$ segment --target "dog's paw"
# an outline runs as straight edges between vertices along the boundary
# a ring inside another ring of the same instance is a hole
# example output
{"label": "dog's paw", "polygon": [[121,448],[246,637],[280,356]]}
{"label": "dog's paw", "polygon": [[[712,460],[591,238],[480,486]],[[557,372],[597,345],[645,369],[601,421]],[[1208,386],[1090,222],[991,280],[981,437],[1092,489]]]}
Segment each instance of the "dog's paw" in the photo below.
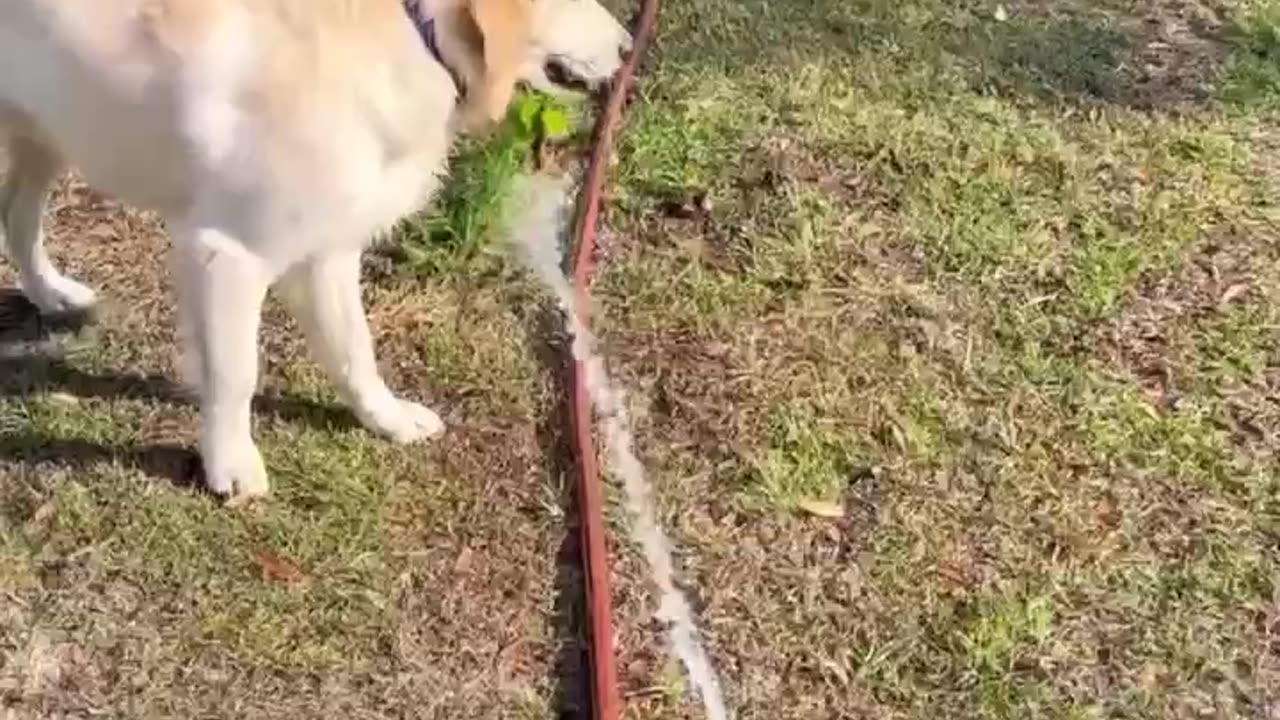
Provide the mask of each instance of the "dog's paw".
{"label": "dog's paw", "polygon": [[97,302],[97,295],[94,290],[77,281],[59,274],[55,274],[29,280],[23,283],[23,289],[29,300],[45,315],[56,315],[83,312],[92,308]]}
{"label": "dog's paw", "polygon": [[364,425],[371,430],[401,444],[407,444],[439,436],[443,433],[445,427],[442,420],[435,412],[420,404],[392,397],[375,406],[366,408],[356,414]]}
{"label": "dog's paw", "polygon": [[268,476],[261,455],[253,444],[249,443],[247,447],[202,453],[206,485],[210,492],[226,498],[229,504],[238,504],[253,498],[267,495],[269,490]]}

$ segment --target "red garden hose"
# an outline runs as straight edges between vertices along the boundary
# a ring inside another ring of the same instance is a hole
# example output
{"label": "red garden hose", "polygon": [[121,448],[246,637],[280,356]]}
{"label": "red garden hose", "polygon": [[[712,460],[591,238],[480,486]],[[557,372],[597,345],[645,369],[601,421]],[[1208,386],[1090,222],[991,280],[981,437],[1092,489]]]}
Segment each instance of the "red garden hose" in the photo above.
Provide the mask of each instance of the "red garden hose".
{"label": "red garden hose", "polygon": [[[603,495],[592,437],[592,413],[583,364],[575,359],[573,367],[570,412],[578,474],[578,498],[589,629],[593,720],[617,720],[619,713],[616,670],[614,661],[608,552],[604,526]],[[643,0],[633,36],[633,50],[618,72],[595,128],[595,141],[578,203],[578,221],[575,228],[576,247],[573,273],[581,323],[587,327],[591,262],[596,243],[597,226],[605,175],[616,129],[640,59],[651,41],[657,17],[659,0]]]}

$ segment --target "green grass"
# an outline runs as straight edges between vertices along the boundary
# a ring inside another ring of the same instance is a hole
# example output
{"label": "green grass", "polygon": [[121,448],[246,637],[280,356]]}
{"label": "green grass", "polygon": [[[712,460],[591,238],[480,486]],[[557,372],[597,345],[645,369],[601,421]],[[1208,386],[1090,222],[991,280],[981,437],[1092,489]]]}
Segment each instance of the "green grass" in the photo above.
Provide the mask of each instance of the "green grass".
{"label": "green grass", "polygon": [[[749,717],[893,716],[1004,717],[1178,717],[1213,706],[1227,717],[1246,716],[1267,701],[1276,675],[1247,607],[1269,604],[1278,557],[1269,541],[1280,467],[1229,419],[1238,400],[1254,408],[1255,431],[1273,438],[1276,414],[1256,404],[1275,393],[1277,245],[1270,218],[1269,140],[1229,91],[1247,55],[1234,40],[1178,23],[1215,9],[1200,5],[1178,16],[1160,2],[1147,9],[1174,24],[1164,51],[1188,75],[1145,80],[1128,72],[1151,41],[1143,16],[1117,3],[1008,4],[1004,22],[979,3],[725,4],[708,0],[667,11],[663,58],[623,139],[620,181],[637,246],[601,280],[606,332],[639,384],[656,377],[666,410],[647,425],[650,450],[662,463],[672,516],[701,556],[696,574],[722,659],[739,672],[735,698]],[[743,534],[711,529],[687,514],[741,496]],[[835,522],[778,512],[812,499],[844,504],[846,517]],[[704,192],[707,217],[660,217],[664,206]],[[1219,303],[1236,282],[1251,299]],[[772,638],[769,652],[742,652],[758,637]],[[655,704],[635,716],[663,716]]]}
{"label": "green grass", "polygon": [[485,136],[461,141],[450,162],[450,179],[428,209],[400,224],[393,247],[402,257],[402,265],[419,274],[441,274],[465,269],[487,252],[503,228],[502,221],[518,174],[532,171],[535,153],[545,144],[563,140],[581,121],[581,115],[549,95],[526,91],[517,95],[505,120]]}
{"label": "green grass", "polygon": [[[739,718],[1267,718],[1280,704],[1276,593],[1280,523],[1280,239],[1276,229],[1275,4],[1267,2],[1006,2],[920,0],[692,1],[664,7],[660,41],[618,143],[592,319],[635,407],[639,443],[718,669]],[[368,302],[391,383],[443,409],[452,431],[439,445],[391,448],[321,407],[334,397],[274,308],[267,326],[266,402],[257,429],[277,487],[272,504],[234,513],[169,482],[163,466],[192,439],[192,408],[119,379],[123,372],[170,374],[164,302],[137,302],[111,317],[60,366],[21,363],[0,377],[0,697],[33,717],[98,710],[113,716],[326,716],[551,717],[566,708],[559,677],[573,673],[583,625],[572,599],[571,513],[544,293],[489,253],[504,194],[532,148],[503,135],[464,150],[440,203],[403,228],[401,264],[371,263]],[[623,507],[610,506],[615,616],[626,718],[699,718],[664,655],[642,560],[624,539]],[[61,260],[81,276],[155,299],[157,240],[142,219],[105,213],[80,195],[66,195],[52,240]],[[107,222],[140,238],[105,258],[62,242],[77,227]]]}
{"label": "green grass", "polygon": [[819,427],[810,413],[800,409],[784,408],[770,420],[770,441],[762,456],[755,461],[756,469],[751,480],[751,492],[767,505],[782,509],[795,509],[800,503],[828,501],[839,497],[843,483],[853,470],[849,453],[835,443],[832,434]]}
{"label": "green grass", "polygon": [[1263,106],[1274,110],[1276,99],[1280,94],[1280,5],[1270,0],[1253,0],[1240,3],[1233,16],[1229,37],[1234,49],[1222,92],[1223,98],[1245,107]]}

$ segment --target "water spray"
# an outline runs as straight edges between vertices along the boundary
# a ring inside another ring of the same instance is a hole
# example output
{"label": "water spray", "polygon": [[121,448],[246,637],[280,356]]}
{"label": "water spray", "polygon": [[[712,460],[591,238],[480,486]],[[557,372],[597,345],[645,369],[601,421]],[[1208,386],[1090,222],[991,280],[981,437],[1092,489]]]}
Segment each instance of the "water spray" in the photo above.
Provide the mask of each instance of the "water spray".
{"label": "water spray", "polygon": [[578,375],[602,426],[609,472],[621,480],[629,514],[631,538],[641,549],[660,599],[655,616],[666,625],[670,648],[681,663],[697,695],[702,699],[708,720],[729,720],[716,674],[702,644],[692,610],[685,596],[676,585],[671,543],[658,520],[653,488],[635,452],[624,392],[612,383],[590,330],[585,326],[581,293],[575,293],[561,269],[562,257],[560,240],[568,214],[568,180],[539,176],[522,178],[516,192],[518,222],[509,231],[524,262],[556,298],[565,316],[565,327],[572,340],[572,356],[579,371]]}
{"label": "water spray", "polygon": [[521,258],[556,298],[565,316],[565,326],[572,340],[573,369],[570,410],[576,459],[578,496],[589,621],[593,719],[617,720],[619,713],[613,645],[608,557],[603,514],[603,486],[599,478],[592,429],[593,407],[600,420],[606,447],[608,470],[622,482],[632,536],[647,561],[660,600],[654,615],[666,625],[669,647],[680,661],[704,707],[707,720],[729,720],[717,676],[703,647],[689,602],[676,585],[671,543],[658,521],[652,485],[635,453],[624,394],[611,383],[588,326],[590,275],[605,174],[615,132],[639,62],[653,36],[659,0],[644,0],[634,27],[634,50],[617,74],[595,128],[595,140],[577,205],[572,283],[562,270],[561,240],[568,225],[570,180],[538,176],[523,178],[516,190],[508,234]]}

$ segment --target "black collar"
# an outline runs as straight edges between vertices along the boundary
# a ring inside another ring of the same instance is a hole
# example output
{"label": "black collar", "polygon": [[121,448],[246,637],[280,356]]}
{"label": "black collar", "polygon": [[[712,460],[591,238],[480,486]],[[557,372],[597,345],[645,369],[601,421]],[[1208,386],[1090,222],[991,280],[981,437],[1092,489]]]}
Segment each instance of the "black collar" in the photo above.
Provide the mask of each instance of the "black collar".
{"label": "black collar", "polygon": [[424,7],[424,3],[419,0],[403,0],[403,6],[415,28],[419,33],[426,48],[450,75],[460,95],[465,95],[465,86],[460,77],[446,61],[440,51],[436,37],[436,19],[427,15]]}

